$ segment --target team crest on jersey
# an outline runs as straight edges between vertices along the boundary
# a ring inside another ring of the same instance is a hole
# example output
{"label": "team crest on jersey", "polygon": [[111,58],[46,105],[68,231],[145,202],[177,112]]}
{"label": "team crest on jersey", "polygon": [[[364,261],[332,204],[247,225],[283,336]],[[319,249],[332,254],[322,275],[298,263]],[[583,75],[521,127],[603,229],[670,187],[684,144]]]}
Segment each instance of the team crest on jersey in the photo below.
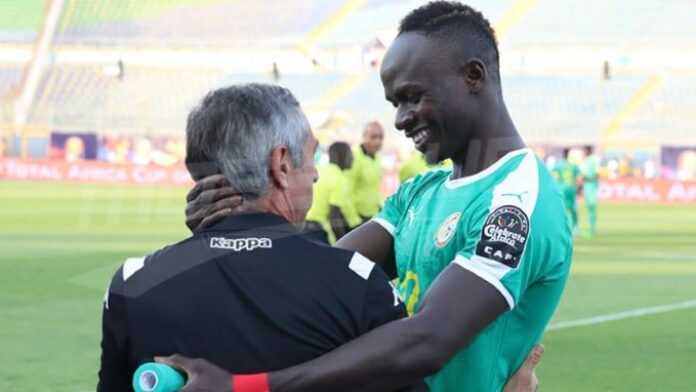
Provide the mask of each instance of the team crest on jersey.
{"label": "team crest on jersey", "polygon": [[435,243],[438,248],[444,247],[453,237],[456,231],[457,227],[459,221],[461,216],[461,212],[457,212],[448,216],[438,230],[436,234]]}
{"label": "team crest on jersey", "polygon": [[476,254],[482,257],[500,262],[512,268],[516,268],[520,261],[529,233],[529,218],[523,210],[515,206],[507,205],[498,208],[491,213],[486,220],[482,230],[481,237],[476,249]]}

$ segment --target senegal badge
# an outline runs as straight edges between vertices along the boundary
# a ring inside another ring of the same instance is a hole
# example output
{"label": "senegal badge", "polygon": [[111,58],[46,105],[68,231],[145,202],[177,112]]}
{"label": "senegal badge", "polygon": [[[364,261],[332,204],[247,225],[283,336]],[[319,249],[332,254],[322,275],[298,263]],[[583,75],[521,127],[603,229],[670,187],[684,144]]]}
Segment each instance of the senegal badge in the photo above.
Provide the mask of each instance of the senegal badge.
{"label": "senegal badge", "polygon": [[447,217],[443,223],[439,228],[436,234],[435,243],[438,248],[444,247],[453,237],[456,231],[457,227],[459,221],[461,216],[461,212],[455,212]]}

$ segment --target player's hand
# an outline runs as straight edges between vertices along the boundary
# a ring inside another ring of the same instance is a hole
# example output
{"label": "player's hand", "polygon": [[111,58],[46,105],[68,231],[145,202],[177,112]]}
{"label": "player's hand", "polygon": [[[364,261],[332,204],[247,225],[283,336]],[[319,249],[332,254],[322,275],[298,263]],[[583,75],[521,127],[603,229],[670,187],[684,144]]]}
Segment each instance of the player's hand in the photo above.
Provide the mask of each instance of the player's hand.
{"label": "player's hand", "polygon": [[541,345],[537,345],[533,347],[525,361],[519,369],[508,382],[503,392],[535,392],[538,390],[539,382],[535,372],[535,368],[539,363],[544,352],[544,347]]}
{"label": "player's hand", "polygon": [[187,374],[187,382],[180,392],[228,392],[233,391],[232,378],[229,372],[219,367],[204,359],[192,359],[176,354],[168,357],[155,357],[155,361],[161,363],[171,366]]}
{"label": "player's hand", "polygon": [[185,212],[186,216],[186,225],[193,232],[200,230],[213,224],[225,217],[231,214],[233,209],[242,205],[243,201],[242,197],[232,188],[224,176],[220,174],[215,174],[199,180],[187,195],[187,203]]}

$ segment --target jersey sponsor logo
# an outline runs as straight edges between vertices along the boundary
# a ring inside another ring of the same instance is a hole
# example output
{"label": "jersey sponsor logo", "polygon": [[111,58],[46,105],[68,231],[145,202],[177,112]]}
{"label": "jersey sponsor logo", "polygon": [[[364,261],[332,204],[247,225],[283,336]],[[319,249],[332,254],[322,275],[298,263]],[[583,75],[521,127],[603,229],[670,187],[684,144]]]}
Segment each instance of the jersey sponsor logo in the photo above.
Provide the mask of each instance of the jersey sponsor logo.
{"label": "jersey sponsor logo", "polygon": [[516,268],[520,261],[529,233],[529,219],[524,211],[516,206],[507,205],[498,208],[490,213],[483,227],[480,240],[476,249],[476,254],[482,257],[500,262],[512,268]]}
{"label": "jersey sponsor logo", "polygon": [[455,212],[447,217],[443,223],[438,230],[436,235],[435,242],[436,246],[440,248],[444,247],[453,237],[456,232],[458,222],[461,216],[461,212]]}
{"label": "jersey sponsor logo", "polygon": [[225,249],[236,251],[252,251],[258,248],[272,248],[272,242],[270,238],[254,238],[256,237],[230,239],[221,237],[212,237],[210,240],[210,248]]}

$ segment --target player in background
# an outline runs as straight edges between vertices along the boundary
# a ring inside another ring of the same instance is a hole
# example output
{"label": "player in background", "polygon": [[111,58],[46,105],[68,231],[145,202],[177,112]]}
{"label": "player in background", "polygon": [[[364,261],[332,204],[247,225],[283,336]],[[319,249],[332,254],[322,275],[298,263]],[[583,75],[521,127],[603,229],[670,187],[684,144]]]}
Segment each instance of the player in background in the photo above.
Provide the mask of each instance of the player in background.
{"label": "player in background", "polygon": [[597,214],[599,183],[599,160],[598,156],[594,154],[593,146],[589,145],[585,147],[585,157],[581,167],[583,190],[583,195],[586,209],[587,209],[589,229],[589,238],[593,237],[596,233],[597,221]]}
{"label": "player in background", "polygon": [[577,165],[569,161],[570,148],[563,148],[563,157],[556,162],[552,172],[562,195],[566,213],[568,215],[570,227],[575,235],[577,232],[578,221],[577,202],[577,190],[579,186],[580,176],[580,169]]}
{"label": "player in background", "polygon": [[[287,369],[257,375],[263,382],[258,391],[379,391],[425,377],[431,392],[475,391],[498,392],[541,336],[558,304],[568,276],[572,254],[572,239],[561,198],[550,174],[521,139],[503,101],[497,45],[490,23],[478,12],[457,2],[432,2],[409,13],[401,22],[398,35],[386,53],[380,73],[386,98],[396,107],[395,127],[405,133],[431,164],[451,157],[454,165],[451,171],[434,170],[405,183],[386,202],[379,216],[343,237],[336,246],[358,250],[390,271],[397,271],[400,293],[412,317],[387,324],[313,361]],[[221,374],[215,367],[183,365],[192,376],[191,390],[225,390],[226,384],[216,384],[214,374]],[[220,192],[200,183],[191,198],[216,199]],[[202,222],[189,216],[188,227],[198,227]]]}
{"label": "player in background", "polygon": [[352,181],[352,187],[354,195],[355,209],[361,217],[363,221],[367,221],[378,213],[383,203],[381,189],[383,174],[382,162],[379,153],[382,147],[384,136],[384,130],[381,124],[377,121],[373,121],[366,124],[362,136],[362,143],[353,150],[353,165],[349,172],[349,175]]}
{"label": "player in background", "polygon": [[399,171],[399,179],[401,184],[410,179],[429,170],[439,168],[451,168],[452,163],[449,159],[440,163],[429,165],[426,161],[424,155],[415,149],[403,163]]}
{"label": "player in background", "polygon": [[356,211],[352,193],[351,184],[346,172],[352,167],[353,157],[349,144],[343,142],[335,142],[328,148],[329,162],[318,167],[319,179],[314,185],[314,197],[312,205],[307,215],[306,231],[316,231],[322,234],[322,241],[332,244],[362,222],[361,218]]}

